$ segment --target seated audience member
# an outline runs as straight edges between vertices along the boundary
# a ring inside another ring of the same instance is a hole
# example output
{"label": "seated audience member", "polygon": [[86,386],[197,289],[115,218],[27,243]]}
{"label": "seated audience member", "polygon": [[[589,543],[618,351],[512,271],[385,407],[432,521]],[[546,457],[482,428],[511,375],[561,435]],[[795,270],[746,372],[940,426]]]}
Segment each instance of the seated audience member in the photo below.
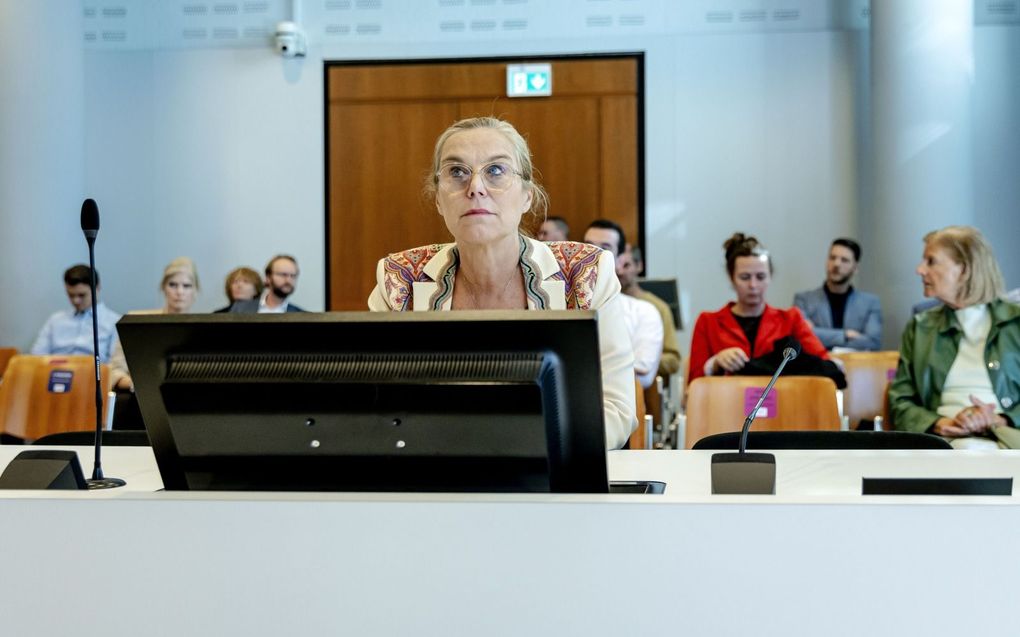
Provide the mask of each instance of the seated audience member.
{"label": "seated audience member", "polygon": [[899,430],[934,433],[949,439],[953,447],[1016,446],[1016,428],[1020,414],[1020,306],[1002,300],[1003,278],[990,245],[977,229],[967,226],[950,226],[925,235],[923,259],[916,271],[922,280],[925,296],[938,299],[943,304],[916,315],[909,321],[902,338],[898,368],[889,390],[889,404],[894,427]]}
{"label": "seated audience member", "polygon": [[[92,271],[88,265],[75,265],[64,272],[65,289],[72,308],[54,313],[45,322],[30,350],[32,355],[94,355],[91,287],[90,283]],[[97,302],[97,320],[99,336],[99,357],[103,363],[109,362],[116,337],[116,323],[120,318],[119,314],[111,310],[101,302]],[[97,296],[100,289],[99,275],[96,271],[96,284]]]}
{"label": "seated audience member", "polygon": [[667,303],[655,295],[642,289],[638,282],[638,276],[642,273],[644,266],[640,249],[636,247],[629,247],[617,260],[617,273],[624,294],[651,303],[656,309],[662,322],[663,334],[663,344],[657,373],[665,378],[679,371],[681,359],[672,311]]}
{"label": "seated audience member", "polygon": [[727,273],[738,298],[717,311],[701,313],[696,322],[692,337],[688,382],[705,375],[738,374],[772,374],[775,370],[782,351],[792,339],[799,342],[803,353],[785,369],[784,374],[812,374],[831,376],[838,384],[845,386],[845,379],[828,357],[828,353],[797,308],[781,309],[768,305],[765,299],[773,270],[770,256],[755,238],[736,233],[724,243]]}
{"label": "seated audience member", "polygon": [[607,448],[623,447],[636,425],[633,362],[627,339],[612,255],[587,245],[565,242],[548,244],[528,238],[520,229],[525,214],[543,214],[548,200],[542,187],[535,181],[531,155],[526,141],[510,123],[489,116],[458,121],[441,134],[434,147],[433,163],[426,185],[455,242],[430,245],[392,254],[378,261],[376,286],[367,301],[370,311],[442,311],[468,309],[564,309],[597,310]]}
{"label": "seated audience member", "polygon": [[[189,257],[179,257],[170,262],[164,270],[160,288],[164,296],[164,305],[160,308],[130,312],[132,314],[184,314],[189,312],[196,299],[199,288],[198,274],[194,263]],[[133,391],[133,385],[122,347],[118,338],[115,344],[110,363],[111,371],[111,384],[116,390]]]}
{"label": "seated audience member", "polygon": [[228,305],[215,311],[214,313],[228,313],[233,303],[240,301],[246,301],[258,298],[262,294],[264,287],[263,280],[255,270],[247,267],[238,267],[230,272],[225,279],[225,292],[228,299]]}
{"label": "seated audience member", "polygon": [[250,300],[236,301],[230,308],[230,312],[241,313],[271,313],[304,312],[302,308],[288,301],[288,297],[294,293],[299,272],[298,264],[295,258],[288,255],[280,254],[270,259],[265,268],[265,287],[260,296]]}
{"label": "seated audience member", "polygon": [[[621,297],[627,329],[634,357],[634,372],[643,388],[651,387],[658,372],[659,362],[663,351],[664,335],[663,327],[659,314],[654,305],[646,301],[625,294]],[[617,278],[620,277],[621,260],[626,250],[626,239],[622,227],[610,220],[600,219],[591,223],[584,233],[584,242],[597,246],[612,253],[616,263]],[[633,271],[633,263],[631,257],[627,257],[627,262]]]}
{"label": "seated audience member", "polygon": [[819,289],[796,293],[793,304],[799,308],[821,342],[827,349],[842,348],[863,351],[877,351],[881,345],[882,316],[879,298],[873,294],[856,290],[850,283],[857,270],[861,252],[859,244],[853,239],[839,238],[832,242],[828,256],[825,281]]}
{"label": "seated audience member", "polygon": [[538,232],[538,239],[542,241],[568,241],[569,226],[564,218],[556,216],[548,216],[541,225]]}

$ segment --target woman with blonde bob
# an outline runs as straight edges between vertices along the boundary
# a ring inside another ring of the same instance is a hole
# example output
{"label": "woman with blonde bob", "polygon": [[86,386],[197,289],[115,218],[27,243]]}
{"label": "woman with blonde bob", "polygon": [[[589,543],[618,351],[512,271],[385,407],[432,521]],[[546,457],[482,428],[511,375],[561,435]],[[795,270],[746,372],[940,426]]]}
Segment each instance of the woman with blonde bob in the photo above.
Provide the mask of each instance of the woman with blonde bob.
{"label": "woman with blonde bob", "polygon": [[[164,304],[162,308],[135,311],[131,314],[181,314],[189,312],[196,299],[199,288],[199,282],[197,269],[193,261],[187,257],[177,257],[165,267],[161,281],[160,288],[164,297]],[[112,386],[120,390],[133,390],[133,384],[119,339],[115,345],[110,362]]]}
{"label": "woman with blonde bob", "polygon": [[426,187],[455,242],[429,245],[391,254],[378,262],[377,283],[367,302],[372,311],[427,311],[515,309],[577,309],[598,311],[606,437],[607,448],[623,447],[636,425],[633,356],[619,298],[620,289],[613,255],[594,246],[565,241],[544,243],[530,238],[521,228],[525,214],[544,216],[547,205],[547,194],[536,181],[528,144],[510,123],[496,118],[484,117],[459,120],[440,135],[436,143]]}
{"label": "woman with blonde bob", "polygon": [[1003,277],[990,246],[978,229],[968,226],[951,226],[925,235],[923,259],[916,271],[922,280],[925,296],[938,298],[944,305],[916,314],[908,324],[902,339],[898,369],[888,392],[894,427],[900,430],[932,433],[945,437],[957,448],[1016,446],[1017,434],[1015,428],[1020,421],[1020,307],[1002,299],[1004,292]]}

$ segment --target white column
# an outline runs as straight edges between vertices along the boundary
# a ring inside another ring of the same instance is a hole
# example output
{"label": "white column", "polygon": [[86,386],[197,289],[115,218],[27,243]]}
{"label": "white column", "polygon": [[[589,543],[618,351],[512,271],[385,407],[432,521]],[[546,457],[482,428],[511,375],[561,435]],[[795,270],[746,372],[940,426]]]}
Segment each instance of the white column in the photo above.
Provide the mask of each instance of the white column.
{"label": "white column", "polygon": [[70,264],[89,261],[79,222],[84,180],[82,3],[53,0],[0,0],[0,306],[0,345],[27,349],[46,315],[69,304],[63,290],[62,273]]}
{"label": "white column", "polygon": [[871,62],[872,172],[875,202],[862,227],[873,277],[883,280],[884,346],[897,348],[902,330],[910,316],[910,307],[922,299],[922,289],[914,269],[921,259],[923,234],[949,224],[971,224],[973,220],[972,154],[973,24],[973,0],[876,0],[871,3]]}

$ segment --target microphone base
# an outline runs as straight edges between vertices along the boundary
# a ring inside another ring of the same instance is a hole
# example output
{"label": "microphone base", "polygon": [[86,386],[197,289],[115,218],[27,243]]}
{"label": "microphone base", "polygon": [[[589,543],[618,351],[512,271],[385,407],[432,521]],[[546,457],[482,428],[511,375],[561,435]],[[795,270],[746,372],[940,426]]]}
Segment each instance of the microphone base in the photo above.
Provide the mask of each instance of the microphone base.
{"label": "microphone base", "polygon": [[775,495],[775,455],[766,453],[717,453],[712,456],[711,472],[712,494],[760,494]]}
{"label": "microphone base", "polygon": [[88,490],[97,490],[113,488],[124,486],[127,484],[124,480],[116,478],[93,478],[86,481]]}

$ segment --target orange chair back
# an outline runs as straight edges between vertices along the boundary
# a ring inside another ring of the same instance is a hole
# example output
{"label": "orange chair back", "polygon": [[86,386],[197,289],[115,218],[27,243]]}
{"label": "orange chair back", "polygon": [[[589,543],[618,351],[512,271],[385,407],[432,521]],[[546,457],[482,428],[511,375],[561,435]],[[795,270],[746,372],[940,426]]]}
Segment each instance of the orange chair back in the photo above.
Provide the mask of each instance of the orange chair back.
{"label": "orange chair back", "polygon": [[[687,401],[685,447],[690,448],[700,439],[708,435],[731,431],[739,431],[746,417],[745,407],[750,410],[760,392],[768,383],[770,377],[762,376],[699,377],[689,384]],[[835,385],[830,378],[812,376],[779,378],[772,391],[775,400],[769,399],[767,404],[774,404],[773,413],[759,413],[752,430],[840,430],[840,424]]]}
{"label": "orange chair back", "polygon": [[17,354],[17,349],[10,347],[2,347],[0,350],[0,378],[2,378],[10,359]]}
{"label": "orange chair back", "polygon": [[844,363],[847,386],[844,391],[843,412],[848,418],[851,430],[863,419],[872,419],[877,416],[882,416],[888,424],[887,403],[886,397],[892,374],[894,374],[898,363],[899,355],[898,351],[882,351],[878,352],[858,352],[833,354],[833,358],[838,358]]}
{"label": "orange chair back", "polygon": [[[0,431],[30,441],[52,433],[91,430],[95,428],[95,374],[94,359],[89,356],[47,356],[17,355],[10,360],[0,388]],[[109,371],[107,365],[101,365],[103,397],[109,391]],[[104,414],[109,407],[104,397]]]}
{"label": "orange chair back", "polygon": [[628,448],[633,450],[638,449],[646,449],[646,428],[645,417],[647,410],[645,400],[645,392],[639,381],[635,378],[635,390],[636,414],[638,421],[637,427],[630,437],[629,441]]}

